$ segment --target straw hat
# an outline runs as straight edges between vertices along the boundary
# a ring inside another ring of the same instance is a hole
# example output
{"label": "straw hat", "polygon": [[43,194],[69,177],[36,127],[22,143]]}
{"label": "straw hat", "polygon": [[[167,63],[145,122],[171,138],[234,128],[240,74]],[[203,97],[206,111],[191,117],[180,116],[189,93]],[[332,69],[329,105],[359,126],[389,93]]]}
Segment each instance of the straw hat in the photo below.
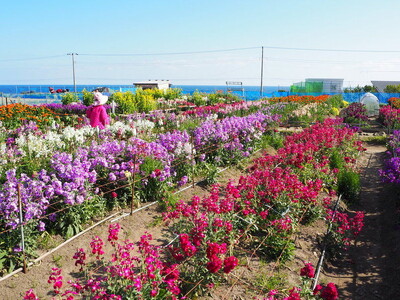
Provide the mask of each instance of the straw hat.
{"label": "straw hat", "polygon": [[94,95],[94,101],[95,99],[94,105],[96,106],[100,105],[104,105],[108,100],[108,96],[104,95],[103,94],[99,92],[95,92]]}

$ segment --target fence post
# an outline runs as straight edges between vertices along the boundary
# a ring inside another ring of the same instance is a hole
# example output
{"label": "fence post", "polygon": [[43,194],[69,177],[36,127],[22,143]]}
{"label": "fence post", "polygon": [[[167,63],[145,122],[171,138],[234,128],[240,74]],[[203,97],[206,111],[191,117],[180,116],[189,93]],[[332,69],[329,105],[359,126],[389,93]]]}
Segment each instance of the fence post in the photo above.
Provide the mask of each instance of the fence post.
{"label": "fence post", "polygon": [[[132,177],[132,183],[131,188],[132,192],[131,205],[131,210],[130,215],[134,214],[133,213],[135,200],[135,176],[136,158],[136,154],[134,154],[133,168]],[[138,209],[140,207],[139,202],[137,206]]]}
{"label": "fence post", "polygon": [[20,188],[20,184],[17,185],[17,190],[19,209],[19,216],[21,232],[21,244],[23,259],[23,272],[26,273],[27,271],[26,259],[25,252],[24,230],[23,221],[23,216],[22,205]]}
{"label": "fence post", "polygon": [[190,137],[191,143],[191,151],[192,161],[189,162],[192,164],[192,188],[196,187],[195,186],[195,182],[194,173],[195,169],[194,160],[194,152],[195,148],[194,150],[193,134],[191,134],[191,139]]}

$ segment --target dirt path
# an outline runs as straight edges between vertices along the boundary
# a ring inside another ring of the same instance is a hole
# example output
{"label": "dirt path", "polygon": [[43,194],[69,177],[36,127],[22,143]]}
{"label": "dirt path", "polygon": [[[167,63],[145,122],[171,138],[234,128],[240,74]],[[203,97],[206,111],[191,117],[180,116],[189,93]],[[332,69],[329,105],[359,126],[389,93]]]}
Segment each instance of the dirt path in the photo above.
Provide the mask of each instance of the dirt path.
{"label": "dirt path", "polygon": [[339,262],[325,268],[324,274],[327,279],[337,283],[341,291],[341,299],[400,299],[399,289],[400,285],[400,245],[399,214],[397,210],[396,200],[399,196],[395,191],[394,187],[381,183],[378,170],[382,168],[385,155],[386,147],[379,145],[367,145],[367,150],[361,162],[365,167],[361,175],[361,189],[360,202],[350,209],[355,211],[360,210],[365,211],[364,227],[356,242],[356,246]]}

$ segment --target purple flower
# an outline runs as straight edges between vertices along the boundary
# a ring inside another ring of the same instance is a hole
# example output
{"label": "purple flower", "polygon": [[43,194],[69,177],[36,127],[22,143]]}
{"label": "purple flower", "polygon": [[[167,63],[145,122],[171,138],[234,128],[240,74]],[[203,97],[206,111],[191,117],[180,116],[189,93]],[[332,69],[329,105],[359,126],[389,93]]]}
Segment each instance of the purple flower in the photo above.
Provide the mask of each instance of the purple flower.
{"label": "purple flower", "polygon": [[39,231],[41,232],[45,231],[45,223],[41,221],[39,221],[38,228]]}

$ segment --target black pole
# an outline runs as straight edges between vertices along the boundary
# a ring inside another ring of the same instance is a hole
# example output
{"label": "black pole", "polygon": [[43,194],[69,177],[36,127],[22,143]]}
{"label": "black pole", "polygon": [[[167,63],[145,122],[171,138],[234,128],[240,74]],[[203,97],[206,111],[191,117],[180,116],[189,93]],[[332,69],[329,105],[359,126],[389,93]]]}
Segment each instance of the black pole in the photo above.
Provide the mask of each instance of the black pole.
{"label": "black pole", "polygon": [[261,75],[260,90],[260,98],[264,97],[263,96],[263,60],[264,48],[262,45],[261,50],[262,48],[261,59]]}

